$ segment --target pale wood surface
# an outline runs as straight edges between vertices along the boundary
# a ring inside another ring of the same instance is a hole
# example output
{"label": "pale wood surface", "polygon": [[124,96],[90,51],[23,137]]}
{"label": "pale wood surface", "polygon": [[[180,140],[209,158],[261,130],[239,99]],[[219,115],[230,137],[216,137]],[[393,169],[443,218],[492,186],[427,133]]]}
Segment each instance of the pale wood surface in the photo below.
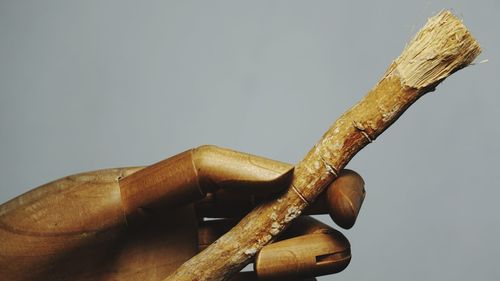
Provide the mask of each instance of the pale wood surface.
{"label": "pale wood surface", "polygon": [[118,178],[131,174],[141,168],[116,168],[84,173],[70,176],[51,182],[22,195],[0,206],[0,280],[161,280],[197,252],[197,220],[192,205],[149,219],[154,222],[127,221],[123,211]]}

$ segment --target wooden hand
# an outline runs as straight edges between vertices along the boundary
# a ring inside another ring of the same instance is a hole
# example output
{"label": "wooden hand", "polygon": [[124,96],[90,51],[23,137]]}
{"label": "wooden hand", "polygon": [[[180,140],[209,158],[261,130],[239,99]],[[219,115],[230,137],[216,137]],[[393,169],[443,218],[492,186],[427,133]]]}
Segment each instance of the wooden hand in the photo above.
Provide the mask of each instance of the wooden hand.
{"label": "wooden hand", "polygon": [[[0,206],[0,278],[9,280],[162,280],[178,266],[226,231],[230,226],[255,205],[276,195],[288,183],[292,165],[213,146],[203,146],[185,152],[148,167],[109,169],[70,176],[39,187]],[[255,268],[257,273],[242,273],[233,280],[256,280],[260,277],[302,278],[341,271],[350,260],[349,243],[342,234],[311,218],[303,217],[291,226],[279,241],[264,248],[256,257]],[[363,180],[353,171],[345,171],[308,210],[308,214],[329,213],[340,226],[348,228],[353,225],[364,197]],[[287,253],[293,253],[301,259],[291,259]],[[206,221],[206,217],[223,219]]]}

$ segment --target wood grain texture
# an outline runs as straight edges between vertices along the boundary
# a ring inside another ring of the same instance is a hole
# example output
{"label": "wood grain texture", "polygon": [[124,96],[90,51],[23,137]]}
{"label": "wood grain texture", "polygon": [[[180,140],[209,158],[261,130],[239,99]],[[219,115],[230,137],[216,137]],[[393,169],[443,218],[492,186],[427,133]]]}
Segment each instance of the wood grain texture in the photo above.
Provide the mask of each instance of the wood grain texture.
{"label": "wood grain texture", "polygon": [[126,168],[108,169],[72,175],[46,184],[17,197],[0,206],[0,280],[51,280],[55,281],[70,280],[86,281],[91,280],[160,280],[197,252],[197,224],[194,209],[191,205],[173,212],[164,214],[156,218],[149,218],[155,223],[126,221],[122,204],[118,179],[134,173],[141,168]]}
{"label": "wood grain texture", "polygon": [[338,173],[358,151],[375,139],[394,122],[409,106],[426,93],[432,91],[443,80],[454,72],[470,64],[480,52],[480,47],[459,19],[448,11],[444,11],[429,20],[416,36],[407,46],[400,57],[394,61],[378,84],[357,104],[341,116],[329,129],[320,140],[296,166],[291,184],[286,192],[256,208],[244,218],[230,231],[202,252],[185,263],[165,280],[227,280],[246,265],[263,246],[271,242],[322,192],[325,187],[335,179]]}

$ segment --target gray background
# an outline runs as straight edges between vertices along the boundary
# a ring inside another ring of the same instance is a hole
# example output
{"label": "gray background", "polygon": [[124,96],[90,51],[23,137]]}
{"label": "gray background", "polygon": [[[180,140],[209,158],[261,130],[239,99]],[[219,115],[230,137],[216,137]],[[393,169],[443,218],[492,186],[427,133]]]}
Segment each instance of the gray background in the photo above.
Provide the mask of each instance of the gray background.
{"label": "gray background", "polygon": [[458,72],[417,103],[387,132],[361,152],[348,166],[364,175],[368,194],[356,227],[344,232],[352,241],[353,261],[345,272],[319,280],[499,280],[500,226],[497,183],[500,133],[497,123],[499,110],[499,1],[341,1],[188,1],[168,2],[144,1],[0,1],[0,202],[5,201],[41,184],[72,173],[109,167],[148,164],[200,144],[214,144],[294,163],[298,161],[338,116],[357,101],[376,83],[392,60],[428,18],[443,8],[450,8],[460,15],[485,50],[479,60],[489,59],[488,63],[479,64]]}

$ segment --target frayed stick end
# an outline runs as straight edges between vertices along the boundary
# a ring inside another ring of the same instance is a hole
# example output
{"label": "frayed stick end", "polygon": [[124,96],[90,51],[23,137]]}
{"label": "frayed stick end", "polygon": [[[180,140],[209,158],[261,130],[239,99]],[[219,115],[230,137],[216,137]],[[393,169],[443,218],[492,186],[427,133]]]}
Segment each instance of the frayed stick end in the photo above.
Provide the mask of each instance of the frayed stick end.
{"label": "frayed stick end", "polygon": [[433,87],[450,75],[454,72],[472,63],[475,58],[480,54],[481,50],[480,46],[467,29],[460,19],[449,11],[445,10],[435,16],[429,19],[426,24],[410,42],[406,47],[402,54],[396,60],[387,75],[397,75],[404,86],[419,89]]}

